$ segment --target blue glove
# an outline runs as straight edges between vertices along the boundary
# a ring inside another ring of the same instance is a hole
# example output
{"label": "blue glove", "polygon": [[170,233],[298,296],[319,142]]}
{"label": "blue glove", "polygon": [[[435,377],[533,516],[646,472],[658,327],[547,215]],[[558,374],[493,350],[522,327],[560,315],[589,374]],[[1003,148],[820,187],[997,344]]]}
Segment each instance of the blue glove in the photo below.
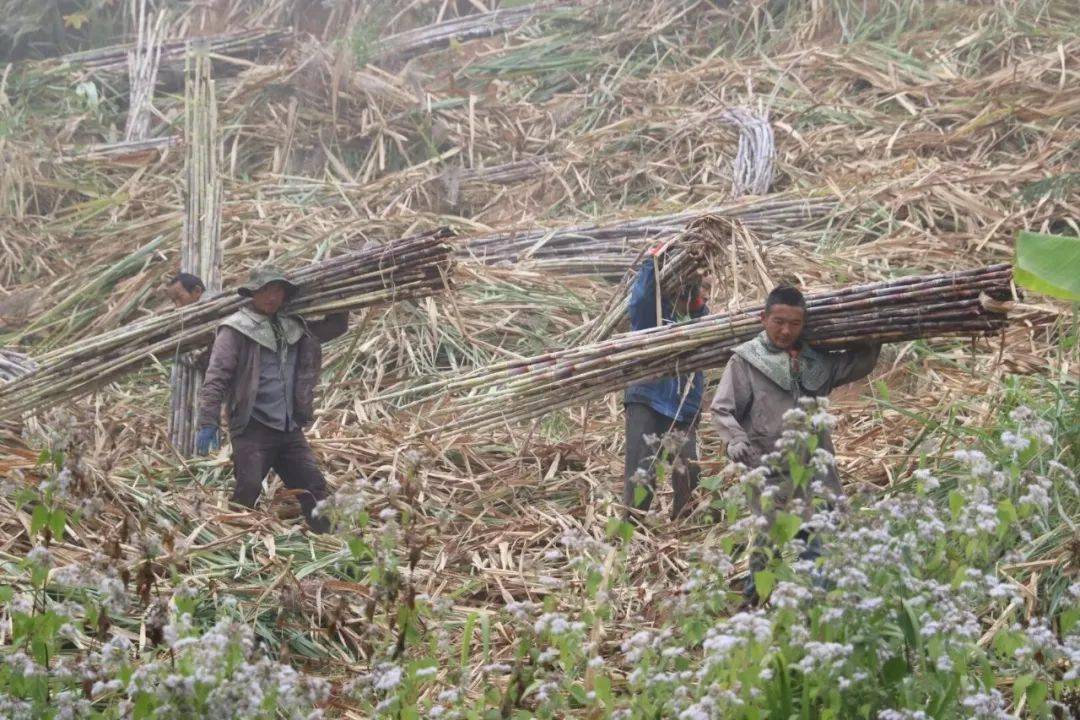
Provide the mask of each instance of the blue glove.
{"label": "blue glove", "polygon": [[196,441],[196,451],[198,455],[203,456],[207,455],[213,450],[220,448],[220,437],[219,428],[212,426],[208,426],[200,429],[197,434]]}

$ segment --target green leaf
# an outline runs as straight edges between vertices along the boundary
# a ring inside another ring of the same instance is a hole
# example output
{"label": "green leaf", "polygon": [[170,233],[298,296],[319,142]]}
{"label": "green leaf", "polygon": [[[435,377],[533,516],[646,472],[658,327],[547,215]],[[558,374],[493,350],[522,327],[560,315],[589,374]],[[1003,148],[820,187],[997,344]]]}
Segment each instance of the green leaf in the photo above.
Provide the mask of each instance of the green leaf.
{"label": "green leaf", "polygon": [[1015,678],[1013,685],[1013,697],[1018,698],[1022,697],[1024,693],[1035,680],[1034,675],[1030,674],[1026,674]]}
{"label": "green leaf", "polygon": [[796,536],[802,524],[801,518],[797,515],[780,511],[775,518],[770,533],[771,537],[776,543],[781,545],[788,542]]}
{"label": "green leaf", "polygon": [[589,703],[586,692],[580,684],[574,683],[570,688],[570,693],[576,703],[580,706],[587,706]]}
{"label": "green leaf", "polygon": [[466,621],[462,639],[460,661],[460,665],[463,669],[467,667],[470,654],[473,637],[475,623],[477,619],[477,613],[473,612],[468,615]]}
{"label": "green leaf", "polygon": [[39,532],[48,525],[50,517],[50,510],[44,505],[39,503],[35,508],[32,514],[31,523],[31,534],[35,534]]}
{"label": "green leaf", "polygon": [[883,380],[877,380],[872,384],[878,393],[885,402],[890,402],[890,390],[888,384]]}
{"label": "green leaf", "polygon": [[352,557],[356,560],[363,560],[369,557],[371,553],[370,547],[361,537],[353,537],[348,540],[348,546]]}
{"label": "green leaf", "polygon": [[755,589],[759,597],[763,600],[769,597],[775,584],[776,576],[771,572],[766,570],[754,573],[754,577]]}
{"label": "green leaf", "polygon": [[481,633],[483,654],[483,658],[485,665],[491,662],[491,635],[490,616],[484,614],[481,618]]}
{"label": "green leaf", "polygon": [[1012,658],[1016,650],[1020,648],[1023,644],[1023,636],[1016,632],[1003,630],[998,633],[994,639],[994,645],[995,649],[1002,658]]}
{"label": "green leaf", "polygon": [[898,613],[898,622],[902,630],[907,646],[913,651],[917,651],[919,647],[918,621],[907,602],[903,602]]}
{"label": "green leaf", "polygon": [[[1072,606],[1062,611],[1059,620],[1061,635],[1065,636],[1069,634],[1073,627],[1075,627],[1080,620],[1080,606]],[[0,588],[0,602],[4,601],[2,593],[3,588]]]}
{"label": "green leaf", "polygon": [[1044,682],[1036,681],[1027,689],[1027,695],[1030,711],[1037,711],[1043,708],[1045,704],[1048,692],[1048,687]]}
{"label": "green leaf", "polygon": [[65,530],[67,518],[67,514],[63,509],[57,508],[50,513],[49,526],[51,532],[54,538],[58,540],[62,538]]}
{"label": "green leaf", "polygon": [[616,516],[614,516],[608,519],[605,527],[606,537],[610,539],[618,538],[627,543],[633,536],[634,527],[631,523],[627,522]]}
{"label": "green leaf", "polygon": [[1014,277],[1016,283],[1034,292],[1065,300],[1080,301],[1080,238],[1022,231],[1017,234],[1016,243]]}
{"label": "green leaf", "polygon": [[1016,509],[1012,502],[1008,499],[1004,499],[998,503],[997,514],[1000,521],[998,528],[998,537],[1002,539],[1011,526],[1018,521],[1018,514]]}
{"label": "green leaf", "polygon": [[598,699],[606,706],[610,707],[613,703],[613,698],[610,678],[606,675],[598,675],[594,681],[594,690]]}
{"label": "green leaf", "polygon": [[14,589],[10,586],[0,586],[0,605],[6,605],[13,599],[14,593]]}
{"label": "green leaf", "polygon": [[958,518],[964,504],[964,499],[962,494],[958,490],[954,490],[949,493],[949,504],[951,515],[954,520]]}
{"label": "green leaf", "polygon": [[886,681],[890,683],[896,683],[903,679],[908,673],[908,666],[906,660],[901,656],[895,656],[886,662],[883,667],[883,675]]}
{"label": "green leaf", "polygon": [[710,475],[702,478],[699,484],[703,489],[714,492],[719,490],[721,488],[723,480],[719,475]]}

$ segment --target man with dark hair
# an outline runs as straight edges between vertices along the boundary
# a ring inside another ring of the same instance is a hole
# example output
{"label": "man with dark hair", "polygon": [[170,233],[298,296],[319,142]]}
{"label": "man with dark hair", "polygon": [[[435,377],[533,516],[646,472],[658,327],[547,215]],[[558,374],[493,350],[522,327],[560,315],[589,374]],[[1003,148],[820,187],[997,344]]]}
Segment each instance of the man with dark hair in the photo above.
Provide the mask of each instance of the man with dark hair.
{"label": "man with dark hair", "polygon": [[[189,306],[199,301],[205,291],[205,283],[196,275],[184,272],[180,272],[175,275],[163,286],[165,295],[173,304],[174,308],[181,308]],[[209,346],[200,350],[179,354],[175,359],[176,363],[189,367],[193,367],[204,373],[208,366],[211,348]],[[176,411],[175,406],[172,411]]]}
{"label": "man with dark hair", "polygon": [[[661,457],[668,463],[674,495],[671,517],[676,518],[681,514],[698,482],[696,427],[698,421],[703,391],[703,377],[701,371],[689,375],[673,375],[634,384],[627,389],[624,396],[626,427],[625,445],[624,498],[627,516],[648,510],[653,498],[657,464]],[[701,287],[690,284],[669,296],[659,293],[656,281],[658,265],[663,261],[663,249],[654,247],[639,269],[631,293],[628,310],[632,330],[636,331],[658,326],[658,320],[665,325],[703,316],[707,312]]]}
{"label": "man with dark hair", "polygon": [[188,306],[198,301],[206,289],[203,282],[198,276],[182,272],[177,274],[166,283],[164,292],[177,308]]}
{"label": "man with dark hair", "polygon": [[199,401],[199,430],[196,441],[197,452],[203,456],[220,443],[219,418],[223,402],[227,408],[236,486],[231,501],[252,508],[261,493],[261,485],[269,470],[274,469],[288,488],[297,491],[300,504],[310,528],[321,533],[329,529],[327,520],[312,513],[317,503],[326,496],[326,483],[302,428],[313,420],[315,387],[321,374],[321,344],[342,335],[348,327],[348,313],[333,314],[320,321],[308,321],[282,310],[299,290],[276,268],[268,266],[254,270],[249,281],[237,293],[250,299],[250,303],[224,320],[218,330]]}
{"label": "man with dark hair", "polygon": [[[752,467],[759,465],[763,456],[774,451],[784,431],[784,414],[799,406],[800,398],[825,397],[835,388],[867,376],[876,364],[880,351],[880,343],[836,352],[825,352],[814,349],[801,339],[806,317],[806,302],[801,292],[792,286],[779,286],[770,293],[761,316],[763,331],[753,339],[737,347],[723,374],[711,406],[714,425],[721,439],[726,441],[728,458]],[[766,481],[773,486],[774,504],[762,512],[760,493],[753,492],[752,510],[765,516],[770,525],[776,508],[792,501],[800,504],[803,517],[808,520],[813,514],[811,482],[797,487],[787,475],[772,470]],[[747,598],[754,597],[753,573],[764,568],[766,560],[763,547],[759,546],[751,555],[751,578],[747,586]],[[838,497],[842,491],[835,469],[830,465],[825,475],[816,479],[824,484],[827,493]],[[803,559],[812,559],[818,556],[817,543],[804,528],[799,537],[808,543]],[[832,454],[833,446],[827,429],[821,429],[820,447]]]}

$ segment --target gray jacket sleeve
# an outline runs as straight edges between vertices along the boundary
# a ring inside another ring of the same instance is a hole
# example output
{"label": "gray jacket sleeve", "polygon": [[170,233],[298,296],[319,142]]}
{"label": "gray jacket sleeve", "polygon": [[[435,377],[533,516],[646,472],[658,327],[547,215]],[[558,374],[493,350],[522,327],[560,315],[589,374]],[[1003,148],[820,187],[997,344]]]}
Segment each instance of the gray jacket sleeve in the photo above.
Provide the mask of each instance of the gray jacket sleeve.
{"label": "gray jacket sleeve", "polygon": [[712,421],[720,437],[730,446],[740,442],[749,443],[749,438],[739,421],[748,415],[753,398],[752,387],[745,363],[739,356],[733,356],[726,366],[718,388],[711,403]]}
{"label": "gray jacket sleeve", "polygon": [[856,381],[865,377],[871,373],[877,363],[882,347],[880,343],[870,343],[829,355],[832,361],[831,378],[831,387],[833,388]]}
{"label": "gray jacket sleeve", "polygon": [[223,327],[218,330],[210,355],[209,363],[199,395],[198,427],[216,427],[220,425],[221,406],[225,396],[234,380],[240,350],[239,333],[232,328]]}

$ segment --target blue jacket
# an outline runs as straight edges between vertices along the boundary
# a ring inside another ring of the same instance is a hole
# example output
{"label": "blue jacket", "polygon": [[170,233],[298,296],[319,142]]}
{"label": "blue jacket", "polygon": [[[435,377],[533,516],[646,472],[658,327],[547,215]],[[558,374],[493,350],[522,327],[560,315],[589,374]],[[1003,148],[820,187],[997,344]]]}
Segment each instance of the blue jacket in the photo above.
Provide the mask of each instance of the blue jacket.
{"label": "blue jacket", "polygon": [[[625,391],[624,403],[636,402],[646,404],[657,412],[680,423],[686,423],[698,419],[703,393],[703,374],[699,371],[690,376],[669,376],[633,384]],[[635,331],[656,327],[654,258],[648,256],[642,264],[632,288],[628,311],[631,329]],[[670,298],[664,296],[661,300],[661,312],[664,325],[675,324],[674,304]],[[709,313],[705,305],[690,313],[691,318],[699,318]],[[690,389],[686,390],[686,382],[691,382]]]}

